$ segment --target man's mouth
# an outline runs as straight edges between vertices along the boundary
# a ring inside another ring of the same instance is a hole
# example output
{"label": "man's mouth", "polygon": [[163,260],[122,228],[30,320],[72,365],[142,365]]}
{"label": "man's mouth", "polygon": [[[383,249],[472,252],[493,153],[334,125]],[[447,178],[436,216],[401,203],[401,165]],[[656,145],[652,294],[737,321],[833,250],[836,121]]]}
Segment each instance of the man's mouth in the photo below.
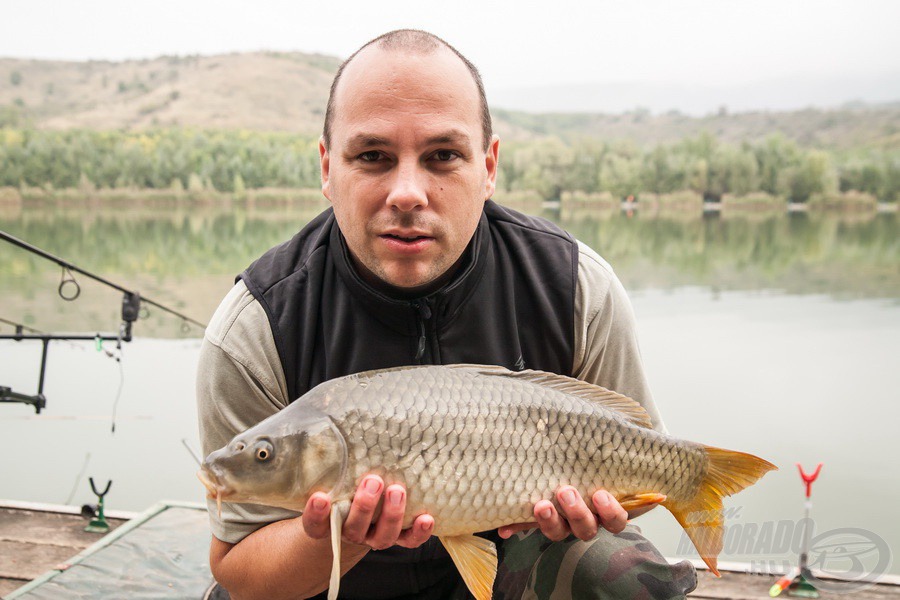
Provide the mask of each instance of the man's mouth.
{"label": "man's mouth", "polygon": [[383,234],[379,237],[396,240],[407,243],[411,243],[415,242],[419,240],[423,240],[434,239],[429,236],[425,236],[421,235],[417,236],[404,236],[392,234]]}

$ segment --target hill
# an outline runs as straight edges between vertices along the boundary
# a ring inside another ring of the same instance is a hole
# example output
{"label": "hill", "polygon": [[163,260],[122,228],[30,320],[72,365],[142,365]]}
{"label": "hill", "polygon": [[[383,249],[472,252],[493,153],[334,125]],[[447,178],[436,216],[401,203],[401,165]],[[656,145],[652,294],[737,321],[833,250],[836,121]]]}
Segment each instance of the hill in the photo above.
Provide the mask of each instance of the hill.
{"label": "hill", "polygon": [[290,131],[311,134],[320,130],[330,82],[340,62],[338,58],[296,53],[246,53],[213,56],[163,57],[145,60],[116,62],[72,62],[12,59],[0,59],[0,104],[15,107],[37,127],[52,129],[88,128],[93,129],[143,129],[162,126]]}
{"label": "hill", "polygon": [[[164,57],[118,62],[97,61],[73,62],[0,58],[0,125],[30,125],[44,129],[117,129],[130,131],[173,126],[291,132],[314,136],[320,133],[329,84],[341,59],[317,54],[261,52],[210,56]],[[900,149],[900,103],[877,105],[848,105],[830,110],[814,109],[785,112],[756,111],[731,114],[724,112],[695,118],[674,111],[657,115],[641,109],[619,114],[583,113],[538,114],[492,108],[497,132],[507,140],[532,140],[551,135],[567,141],[588,137],[610,140],[630,140],[642,147],[671,142],[707,131],[726,143],[755,142],[777,131],[802,145],[837,150],[865,147]]]}
{"label": "hill", "polygon": [[613,140],[630,140],[642,147],[673,142],[707,132],[726,143],[758,142],[775,133],[779,133],[805,147],[844,150],[866,147],[884,149],[900,149],[900,102],[882,105],[850,105],[829,110],[818,109],[784,112],[757,111],[729,114],[724,112],[702,117],[692,117],[674,111],[658,115],[640,109],[620,114],[582,113],[562,113],[534,114],[496,109],[495,118],[518,136],[557,135],[567,142],[586,137]]}

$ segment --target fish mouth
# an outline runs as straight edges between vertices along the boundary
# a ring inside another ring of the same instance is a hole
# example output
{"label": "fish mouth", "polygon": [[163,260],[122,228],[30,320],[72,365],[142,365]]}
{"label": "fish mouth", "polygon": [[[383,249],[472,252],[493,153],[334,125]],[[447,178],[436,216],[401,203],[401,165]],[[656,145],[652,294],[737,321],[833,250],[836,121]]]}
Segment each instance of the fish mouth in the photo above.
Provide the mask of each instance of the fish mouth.
{"label": "fish mouth", "polygon": [[216,500],[218,515],[221,519],[222,499],[228,497],[232,492],[224,485],[218,482],[214,474],[208,473],[205,469],[201,469],[197,473],[198,478],[207,490],[207,498]]}

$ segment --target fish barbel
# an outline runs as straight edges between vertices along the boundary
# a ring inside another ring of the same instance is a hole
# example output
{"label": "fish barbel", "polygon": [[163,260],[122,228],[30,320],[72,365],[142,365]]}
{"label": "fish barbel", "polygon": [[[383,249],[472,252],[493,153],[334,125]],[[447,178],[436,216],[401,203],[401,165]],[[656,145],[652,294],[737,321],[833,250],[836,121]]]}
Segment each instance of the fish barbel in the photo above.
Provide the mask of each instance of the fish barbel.
{"label": "fish barbel", "polygon": [[561,485],[572,485],[587,499],[599,488],[605,488],[628,509],[661,501],[685,530],[709,568],[717,574],[716,562],[723,545],[722,497],[740,492],[776,466],[753,455],[715,448],[677,438],[652,430],[649,416],[637,402],[609,390],[571,378],[538,371],[513,372],[501,367],[474,365],[398,367],[356,374],[322,383],[278,413],[235,437],[227,446],[208,455],[199,476],[216,502],[248,502],[302,511],[312,492],[323,491],[332,499],[331,531],[334,559],[329,598],[337,598],[341,528],[358,482],[368,473],[380,474],[386,486],[398,482],[408,489],[404,528],[424,513],[434,516],[434,535],[438,535],[476,599],[490,598],[498,560],[492,542],[471,534],[533,520],[533,505],[541,499],[555,500],[554,493]]}

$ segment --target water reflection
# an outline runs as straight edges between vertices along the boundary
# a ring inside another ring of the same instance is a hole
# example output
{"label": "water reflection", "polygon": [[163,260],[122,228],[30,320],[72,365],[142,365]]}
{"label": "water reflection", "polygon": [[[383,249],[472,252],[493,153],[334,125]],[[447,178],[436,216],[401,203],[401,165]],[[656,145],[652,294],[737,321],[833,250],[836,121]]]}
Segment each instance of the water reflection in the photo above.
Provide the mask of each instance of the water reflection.
{"label": "water reflection", "polygon": [[822,293],[838,298],[900,298],[900,247],[896,214],[870,214],[866,218],[802,213],[771,215],[725,215],[707,212],[703,217],[665,216],[649,218],[614,211],[601,218],[587,214],[561,219],[561,225],[598,250],[614,267],[630,289],[660,288],[667,289],[688,285],[730,290],[775,289],[797,294]]}
{"label": "water reflection", "polygon": [[[541,212],[564,227],[608,259],[629,289],[670,289],[690,285],[716,290],[776,289],[795,294],[822,293],[837,298],[900,298],[900,240],[896,213],[846,215],[746,213],[708,213],[702,217],[680,213],[644,215],[608,208]],[[0,228],[33,244],[181,310],[199,320],[206,321],[238,272],[272,245],[286,239],[327,206],[322,201],[289,205],[217,207],[174,205],[123,209],[111,203],[81,207],[50,204],[38,207],[8,207],[0,211]],[[56,294],[60,276],[59,267],[5,244],[0,244],[0,291],[4,299],[0,316],[47,330],[114,330],[118,322],[119,294],[84,281],[82,297],[75,303],[64,303]],[[181,323],[157,313],[137,324],[139,336],[198,336],[198,331],[182,332]],[[541,213],[535,204],[525,210]]]}

